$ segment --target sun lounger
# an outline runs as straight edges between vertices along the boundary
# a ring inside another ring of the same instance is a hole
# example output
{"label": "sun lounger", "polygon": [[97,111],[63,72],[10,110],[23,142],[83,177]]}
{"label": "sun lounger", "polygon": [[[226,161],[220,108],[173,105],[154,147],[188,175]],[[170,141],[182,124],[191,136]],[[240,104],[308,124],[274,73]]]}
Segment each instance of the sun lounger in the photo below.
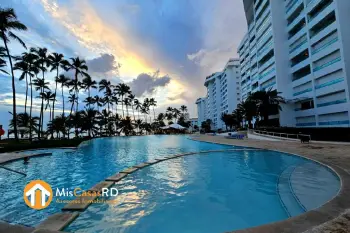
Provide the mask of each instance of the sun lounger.
{"label": "sun lounger", "polygon": [[235,134],[233,135],[227,136],[224,138],[233,139],[240,139],[240,140],[244,139],[245,135],[241,134]]}

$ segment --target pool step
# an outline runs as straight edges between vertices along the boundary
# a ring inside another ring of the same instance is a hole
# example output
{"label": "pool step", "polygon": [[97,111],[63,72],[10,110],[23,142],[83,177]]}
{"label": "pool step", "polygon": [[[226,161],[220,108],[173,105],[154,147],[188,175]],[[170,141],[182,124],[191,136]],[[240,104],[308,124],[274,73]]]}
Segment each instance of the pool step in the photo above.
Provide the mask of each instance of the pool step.
{"label": "pool step", "polygon": [[92,191],[96,191],[97,192],[102,191],[103,188],[108,188],[114,185],[115,182],[109,181],[103,181],[95,185],[91,188],[88,190]]}
{"label": "pool step", "polygon": [[142,168],[152,165],[148,163],[143,163],[133,166],[134,167],[139,169]]}
{"label": "pool step", "polygon": [[138,170],[138,168],[132,167],[129,168],[124,170],[119,173],[123,173],[130,174]]}
{"label": "pool step", "polygon": [[79,213],[75,212],[71,213],[60,213],[54,214],[50,216],[36,227],[36,230],[33,232],[45,232],[45,230],[55,231],[59,231],[63,229],[67,226],[79,216]]}
{"label": "pool step", "polygon": [[305,209],[304,209],[296,198],[293,188],[292,188],[290,179],[291,175],[294,171],[298,165],[292,165],[294,166],[290,166],[282,172],[279,178],[277,186],[277,191],[279,195],[281,202],[290,218],[291,217],[296,216],[301,214],[305,212]]}
{"label": "pool step", "polygon": [[107,178],[106,177],[106,181],[110,181],[117,182],[121,180],[129,174],[123,173],[118,173],[114,175]]}

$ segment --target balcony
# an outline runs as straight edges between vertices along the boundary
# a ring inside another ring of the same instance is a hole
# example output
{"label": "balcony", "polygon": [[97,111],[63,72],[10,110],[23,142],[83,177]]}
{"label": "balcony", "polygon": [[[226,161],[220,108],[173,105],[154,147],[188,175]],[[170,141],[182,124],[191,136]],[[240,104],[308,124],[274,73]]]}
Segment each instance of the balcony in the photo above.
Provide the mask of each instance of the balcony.
{"label": "balcony", "polygon": [[316,72],[321,70],[334,64],[341,61],[341,57],[336,57],[338,58],[333,59],[330,61],[320,66],[315,67],[313,70],[313,72]]}
{"label": "balcony", "polygon": [[290,4],[286,7],[286,11],[287,19],[302,3],[303,5],[303,0],[292,0]]}

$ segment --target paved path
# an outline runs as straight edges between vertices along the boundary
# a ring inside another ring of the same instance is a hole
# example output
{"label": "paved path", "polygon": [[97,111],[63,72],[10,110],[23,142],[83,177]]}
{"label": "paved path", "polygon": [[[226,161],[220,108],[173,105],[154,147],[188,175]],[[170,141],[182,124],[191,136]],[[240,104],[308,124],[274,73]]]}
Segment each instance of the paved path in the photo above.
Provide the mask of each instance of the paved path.
{"label": "paved path", "polygon": [[342,189],[337,197],[318,209],[310,211],[304,214],[283,221],[245,230],[235,231],[241,233],[295,233],[299,232],[312,233],[324,232],[345,233],[350,232],[350,145],[329,144],[319,143],[301,144],[300,142],[286,141],[273,141],[250,139],[239,140],[213,136],[203,135],[192,136],[193,140],[240,146],[244,146],[281,151],[283,152],[301,155],[311,159],[316,160],[330,166],[340,175],[342,183]]}

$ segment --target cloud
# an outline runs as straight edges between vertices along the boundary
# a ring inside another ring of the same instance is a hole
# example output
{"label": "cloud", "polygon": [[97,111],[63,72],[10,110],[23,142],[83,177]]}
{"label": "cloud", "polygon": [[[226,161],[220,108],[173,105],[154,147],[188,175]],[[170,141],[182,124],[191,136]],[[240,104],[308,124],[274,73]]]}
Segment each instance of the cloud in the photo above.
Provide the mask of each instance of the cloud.
{"label": "cloud", "polygon": [[139,97],[146,93],[149,94],[153,94],[155,91],[157,87],[164,87],[168,85],[172,79],[168,76],[158,77],[154,77],[149,74],[143,73],[139,75],[138,76],[138,77],[127,84],[130,85],[131,89],[136,96]]}
{"label": "cloud", "polygon": [[185,100],[187,101],[193,99],[185,92],[180,92],[182,93],[172,96],[168,97],[167,99],[170,101]]}
{"label": "cloud", "polygon": [[118,70],[120,66],[116,61],[114,55],[110,54],[101,54],[101,56],[87,61],[87,64],[89,68],[89,73],[99,73],[101,74],[114,73],[118,74]]}

